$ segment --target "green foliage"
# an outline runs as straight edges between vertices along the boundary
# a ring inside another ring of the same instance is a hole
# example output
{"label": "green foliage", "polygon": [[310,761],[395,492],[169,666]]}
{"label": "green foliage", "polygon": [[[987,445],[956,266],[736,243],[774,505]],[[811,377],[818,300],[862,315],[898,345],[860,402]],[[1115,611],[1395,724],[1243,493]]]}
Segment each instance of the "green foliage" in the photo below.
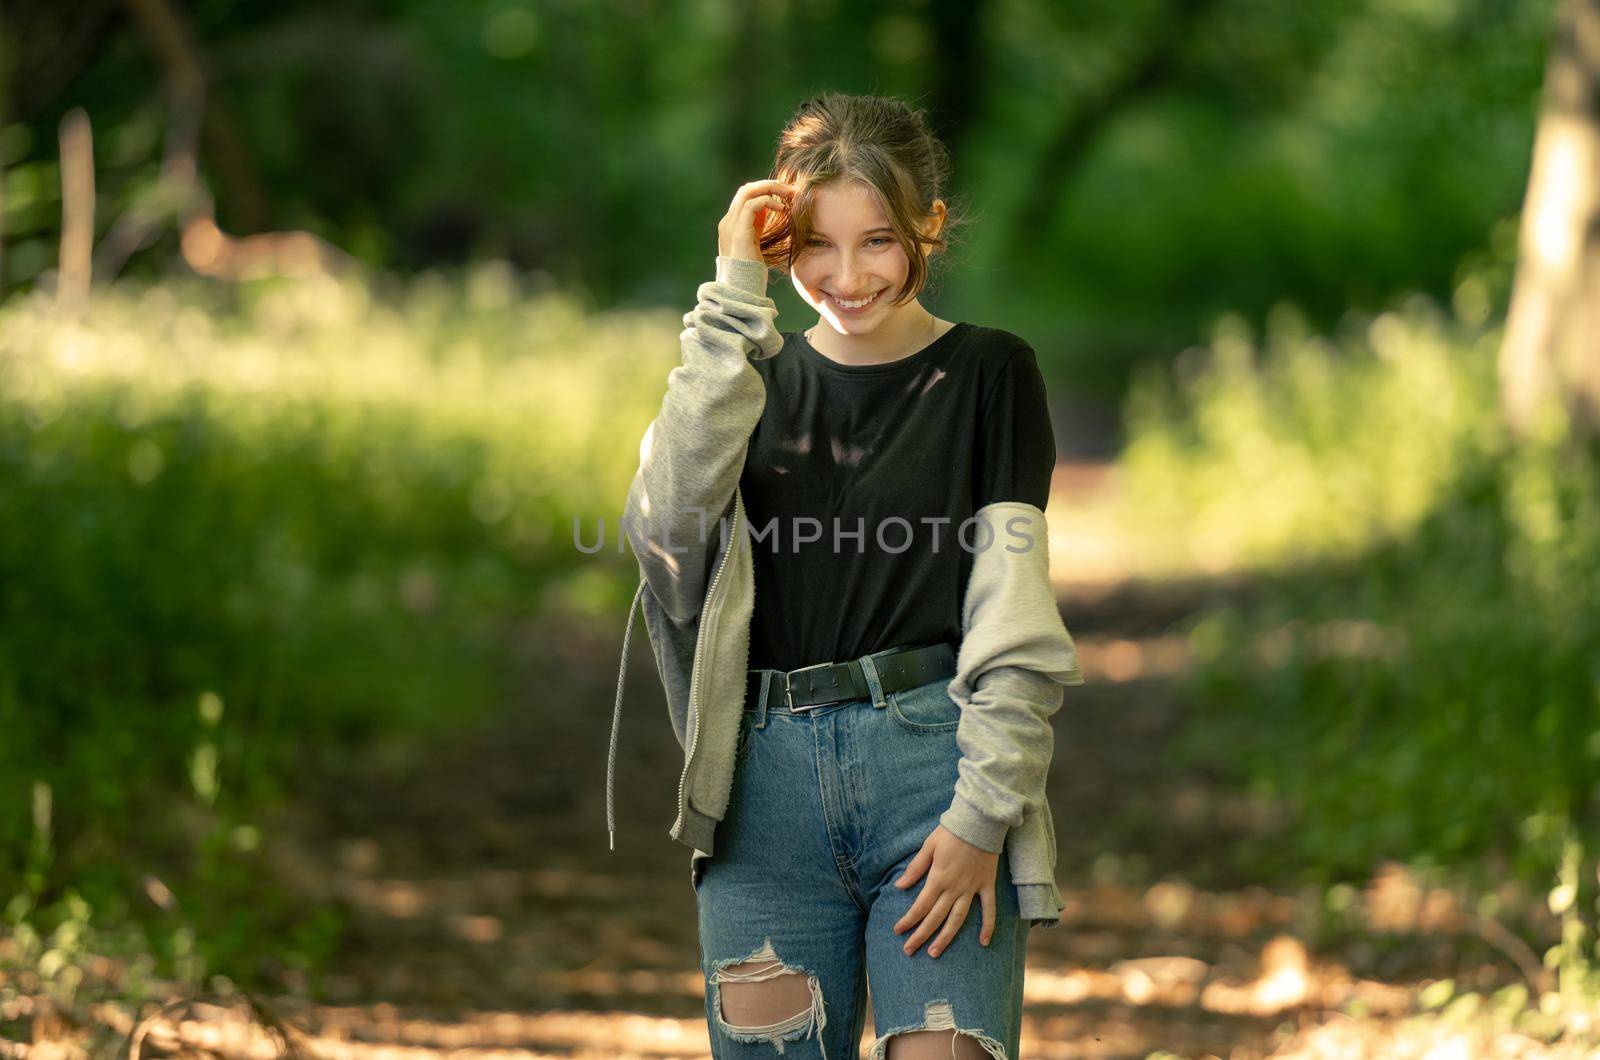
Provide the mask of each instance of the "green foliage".
{"label": "green foliage", "polygon": [[1410,1028],[1427,1028],[1436,1034],[1462,1032],[1468,1035],[1515,1035],[1574,1048],[1600,1045],[1600,945],[1593,943],[1595,914],[1600,912],[1600,900],[1593,897],[1593,888],[1582,868],[1591,862],[1576,836],[1569,833],[1561,843],[1560,865],[1547,902],[1560,921],[1560,939],[1544,953],[1544,967],[1556,971],[1553,987],[1534,994],[1524,982],[1514,982],[1490,993],[1461,990],[1454,979],[1435,980],[1419,992],[1416,999],[1417,1011],[1404,1022]]}
{"label": "green foliage", "polygon": [[[1555,4],[1430,0],[1363,4],[1327,2],[1287,6],[1249,2],[1217,4],[1173,62],[1173,89],[1139,99],[1112,123],[1063,204],[1050,253],[1098,280],[1083,285],[1081,313],[1120,319],[1231,309],[1258,315],[1284,296],[1303,306],[1312,320],[1330,322],[1352,305],[1374,309],[1394,292],[1419,286],[1437,295],[1448,291],[1454,262],[1477,247],[1494,218],[1515,207],[1525,183],[1543,51]],[[1120,27],[1134,19],[1123,9],[1088,21],[1075,4],[1059,52],[1139,50],[1149,38],[1119,46]],[[1146,18],[1158,27],[1168,14],[1163,4]]]}
{"label": "green foliage", "polygon": [[[202,286],[119,287],[99,295],[82,321],[67,320],[40,298],[0,306],[0,638],[0,895],[24,890],[52,903],[67,880],[115,922],[151,876],[170,888],[205,966],[249,979],[252,947],[296,937],[314,955],[331,926],[260,887],[264,844],[257,815],[287,793],[307,756],[358,754],[375,737],[457,727],[503,703],[509,624],[536,615],[554,593],[591,594],[604,584],[616,608],[628,597],[572,542],[604,516],[612,544],[619,507],[650,395],[616,386],[645,350],[674,351],[672,319],[660,314],[620,314],[595,322],[565,297],[524,293],[504,267],[482,267],[458,281],[430,274],[386,295],[362,280],[264,283],[228,292]],[[38,834],[29,799],[38,784],[54,794],[51,858],[16,862]]]}
{"label": "green foliage", "polygon": [[1500,330],[1483,312],[1504,286],[1504,269],[1493,265],[1475,271],[1457,288],[1453,315],[1418,297],[1369,321],[1350,317],[1337,340],[1311,335],[1294,313],[1280,310],[1261,349],[1237,319],[1225,319],[1210,346],[1181,356],[1174,378],[1147,372],[1130,395],[1127,506],[1122,517],[1154,570],[1255,568],[1251,603],[1210,608],[1187,628],[1195,666],[1185,683],[1196,709],[1174,752],[1292,810],[1290,828],[1240,840],[1240,861],[1328,886],[1327,925],[1336,926],[1352,880],[1363,880],[1378,861],[1391,858],[1488,888],[1509,875],[1547,892],[1562,936],[1544,955],[1560,986],[1531,1002],[1525,987],[1485,997],[1439,981],[1421,995],[1419,1020],[1450,1027],[1500,1028],[1551,1040],[1600,1026],[1600,945],[1596,945],[1595,850],[1600,848],[1600,582],[1600,443],[1567,435],[1559,417],[1547,418],[1531,438],[1513,443],[1497,415],[1496,362]]}
{"label": "green foliage", "polygon": [[1281,306],[1269,319],[1269,340],[1258,350],[1246,324],[1237,315],[1223,318],[1209,347],[1186,350],[1176,361],[1174,380],[1155,370],[1143,374],[1130,394],[1127,410],[1129,441],[1124,454],[1132,509],[1152,548],[1145,553],[1154,567],[1222,570],[1359,556],[1379,541],[1404,539],[1435,509],[1468,468],[1481,463],[1492,440],[1494,333],[1442,316],[1424,300],[1414,299],[1404,308],[1351,324],[1338,340],[1310,334],[1299,314]]}
{"label": "green foliage", "polygon": [[[704,270],[716,223],[738,183],[765,175],[783,121],[818,88],[894,93],[928,106],[953,152],[955,188],[981,214],[940,314],[999,322],[1120,382],[1129,361],[1195,340],[1202,320],[1228,309],[1256,317],[1288,297],[1323,329],[1350,305],[1373,310],[1399,289],[1446,293],[1456,265],[1522,197],[1554,0],[1416,0],[1205,3],[1002,0],[967,28],[930,8],[865,12],[850,4],[807,4],[747,14],[725,5],[584,4],[551,5],[522,0],[331,5],[288,0],[274,5],[200,4],[187,11],[223,134],[206,136],[200,166],[228,231],[307,228],[373,265],[404,268],[499,255],[615,300],[671,297],[680,276]],[[168,125],[163,71],[148,40],[135,31],[110,33],[79,69],[56,70],[77,52],[27,40],[12,43],[60,87],[0,130],[5,179],[6,285],[26,285],[54,264],[59,217],[56,124],[69,106],[84,105],[96,128],[100,233],[155,190]],[[129,265],[156,276],[175,256],[169,233]]]}
{"label": "green foliage", "polygon": [[1594,450],[1582,445],[1508,444],[1499,427],[1493,382],[1498,331],[1448,317],[1419,300],[1353,330],[1341,344],[1281,330],[1258,358],[1246,335],[1227,327],[1209,349],[1210,364],[1190,367],[1175,386],[1147,379],[1132,400],[1130,525],[1151,527],[1152,552],[1165,546],[1170,566],[1253,564],[1263,573],[1257,604],[1208,612],[1189,630],[1197,664],[1190,690],[1202,705],[1185,748],[1298,811],[1295,828],[1255,851],[1326,879],[1363,873],[1380,858],[1395,857],[1468,868],[1491,856],[1529,881],[1552,878],[1571,829],[1594,842],[1600,731],[1594,727],[1600,682],[1600,619],[1591,594],[1600,572],[1600,470]]}

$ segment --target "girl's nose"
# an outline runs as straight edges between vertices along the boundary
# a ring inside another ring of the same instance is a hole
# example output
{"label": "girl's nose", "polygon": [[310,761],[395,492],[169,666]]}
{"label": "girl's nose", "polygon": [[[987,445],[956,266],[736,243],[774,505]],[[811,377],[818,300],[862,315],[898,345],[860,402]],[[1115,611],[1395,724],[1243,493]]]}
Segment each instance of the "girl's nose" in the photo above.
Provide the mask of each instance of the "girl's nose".
{"label": "girl's nose", "polygon": [[838,274],[837,282],[840,295],[852,295],[856,293],[857,278],[861,271],[858,265],[847,255],[842,261]]}

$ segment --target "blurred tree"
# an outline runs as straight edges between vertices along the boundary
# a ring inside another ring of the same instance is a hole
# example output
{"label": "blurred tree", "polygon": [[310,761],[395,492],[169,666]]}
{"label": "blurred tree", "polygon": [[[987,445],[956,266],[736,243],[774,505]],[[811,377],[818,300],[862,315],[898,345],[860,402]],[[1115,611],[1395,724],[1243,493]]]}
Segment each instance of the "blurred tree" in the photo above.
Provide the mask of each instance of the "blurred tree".
{"label": "blurred tree", "polygon": [[207,143],[207,159],[233,215],[241,226],[254,231],[265,224],[265,196],[227,105],[209,91],[210,76],[200,46],[182,10],[167,0],[122,0],[161,66],[174,113],[192,109],[195,115],[173,118],[177,125],[200,120]]}
{"label": "blurred tree", "polygon": [[65,90],[91,62],[119,26],[119,16],[124,15],[119,0],[78,0],[64,5],[38,0],[10,0],[0,7],[0,22],[11,45],[6,51],[5,86],[10,116],[30,116]]}
{"label": "blurred tree", "polygon": [[982,48],[982,28],[991,14],[991,5],[981,0],[948,0],[930,5],[929,16],[932,25],[934,54],[939,58],[932,71],[937,79],[928,109],[932,129],[948,147],[953,157],[960,157],[973,120],[987,97],[988,67]]}
{"label": "blurred tree", "polygon": [[1020,250],[1041,231],[1048,229],[1052,215],[1059,209],[1060,190],[1066,186],[1093,148],[1097,133],[1112,122],[1121,110],[1156,93],[1172,87],[1187,52],[1192,52],[1198,25],[1218,6],[1220,0],[1174,0],[1170,8],[1152,19],[1154,25],[1144,37],[1142,49],[1127,59],[1123,67],[1066,113],[1050,135],[1031,171],[1031,188],[1022,196],[1023,212],[1010,230],[1011,249]]}
{"label": "blurred tree", "polygon": [[1565,405],[1577,432],[1600,436],[1600,0],[1562,0],[1548,64],[1531,172],[1522,218],[1517,274],[1500,359],[1502,406],[1509,425],[1519,433],[1527,433],[1542,401],[1552,397]]}
{"label": "blurred tree", "polygon": [[[707,221],[770,159],[771,139],[798,101],[822,88],[895,94],[924,106],[953,153],[955,188],[981,215],[943,312],[1002,316],[1056,351],[1118,371],[1135,358],[1181,349],[1223,310],[1258,316],[1287,300],[1319,327],[1413,289],[1448,297],[1461,260],[1521,204],[1554,0],[1082,0],[898,0],[866,10],[832,1],[664,5],[638,0],[543,5],[532,0],[84,0],[68,5],[6,0],[0,47],[14,53],[0,138],[6,255],[0,291],[28,284],[54,264],[60,217],[55,128],[68,109],[82,105],[97,131],[97,240],[121,224],[115,239],[97,242],[96,273],[158,275],[183,255],[170,224],[140,240],[129,209],[156,204],[193,161],[223,231],[304,230],[373,266],[412,270],[494,256],[591,292],[599,305],[681,298],[683,277],[703,270]],[[204,106],[198,130],[179,119],[171,86],[201,71]]]}

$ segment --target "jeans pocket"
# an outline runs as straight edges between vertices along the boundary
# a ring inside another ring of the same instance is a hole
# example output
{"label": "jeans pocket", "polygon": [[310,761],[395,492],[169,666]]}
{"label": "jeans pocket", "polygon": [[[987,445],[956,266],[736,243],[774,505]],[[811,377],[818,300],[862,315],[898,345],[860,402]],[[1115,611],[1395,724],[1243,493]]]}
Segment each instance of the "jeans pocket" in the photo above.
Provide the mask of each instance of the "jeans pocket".
{"label": "jeans pocket", "polygon": [[691,856],[691,888],[698,895],[700,886],[709,857],[703,856],[696,850]]}
{"label": "jeans pocket", "polygon": [[748,756],[754,735],[754,714],[748,711],[742,715],[739,725],[734,759],[736,763],[744,761]]}
{"label": "jeans pocket", "polygon": [[934,734],[954,732],[960,723],[960,707],[947,692],[951,678],[941,678],[916,686],[889,693],[886,698],[888,711],[897,724],[906,731],[918,734]]}

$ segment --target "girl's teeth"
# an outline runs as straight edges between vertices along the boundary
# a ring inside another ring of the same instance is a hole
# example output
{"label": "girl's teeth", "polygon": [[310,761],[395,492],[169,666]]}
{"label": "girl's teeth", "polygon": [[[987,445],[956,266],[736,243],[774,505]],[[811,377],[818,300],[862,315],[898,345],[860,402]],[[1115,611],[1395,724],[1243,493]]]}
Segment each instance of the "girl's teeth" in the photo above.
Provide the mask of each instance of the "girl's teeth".
{"label": "girl's teeth", "polygon": [[877,296],[876,294],[868,298],[857,301],[848,301],[841,299],[835,298],[836,302],[845,308],[860,308],[872,302]]}

